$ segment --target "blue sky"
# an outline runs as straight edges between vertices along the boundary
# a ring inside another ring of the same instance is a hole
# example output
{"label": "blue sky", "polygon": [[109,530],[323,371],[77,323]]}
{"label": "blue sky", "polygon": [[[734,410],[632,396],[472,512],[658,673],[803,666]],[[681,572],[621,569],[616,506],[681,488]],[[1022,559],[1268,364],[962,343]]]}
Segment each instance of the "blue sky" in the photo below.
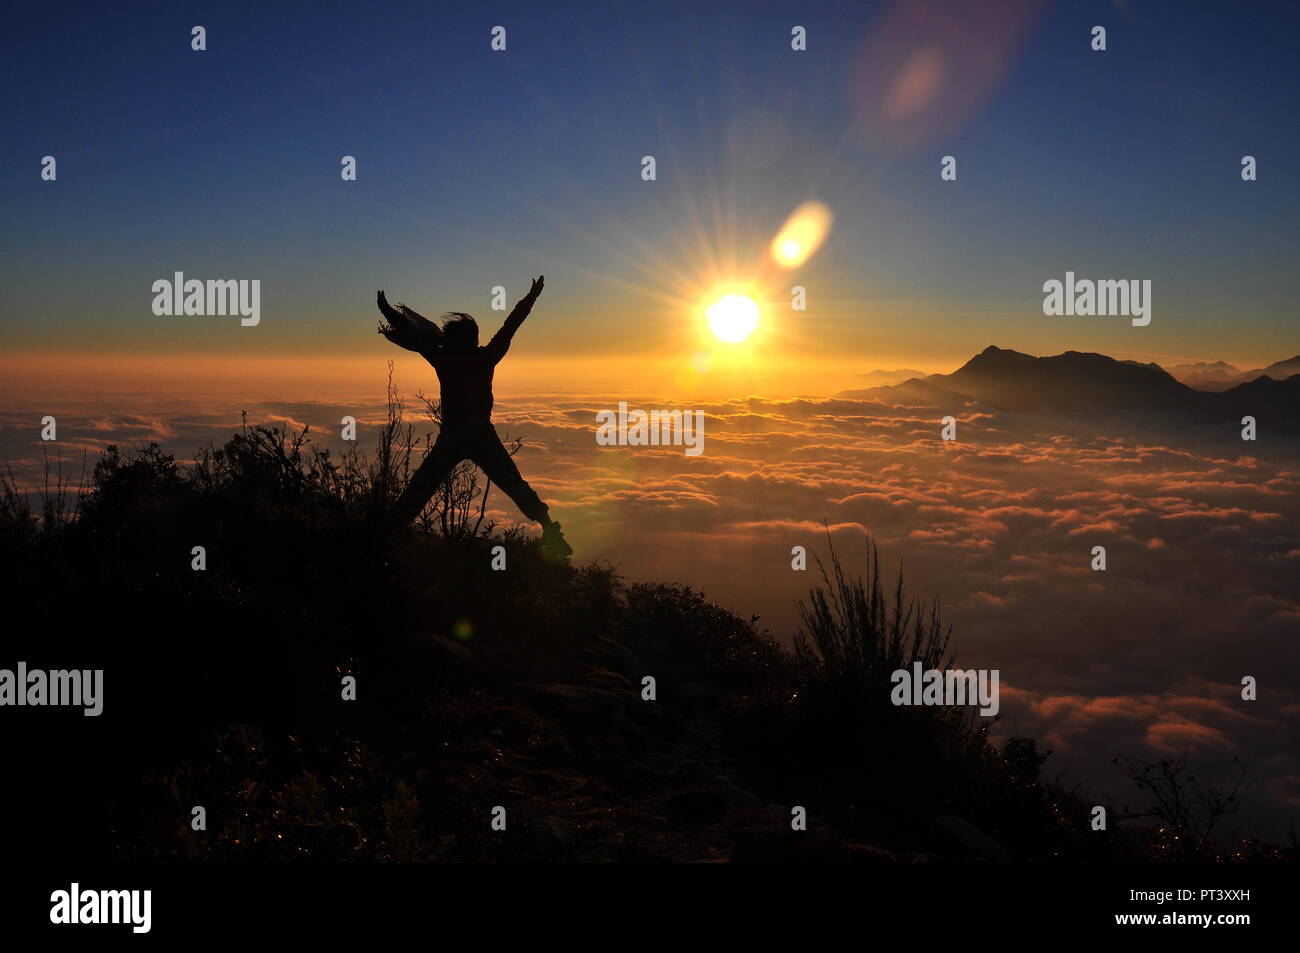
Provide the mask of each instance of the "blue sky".
{"label": "blue sky", "polygon": [[[6,133],[0,146],[0,207],[5,208],[0,345],[273,353],[287,347],[382,353],[369,328],[374,288],[428,310],[487,312],[488,288],[503,283],[513,300],[543,270],[554,321],[532,337],[536,354],[619,347],[638,338],[670,341],[679,316],[654,297],[700,271],[703,248],[746,269],[797,203],[816,196],[837,215],[830,242],[793,278],[808,286],[812,305],[795,334],[803,347],[904,357],[969,353],[991,342],[1038,352],[1072,347],[1128,355],[1274,360],[1295,353],[1297,162],[1296,4],[1047,4],[1003,60],[1003,81],[963,120],[915,148],[892,149],[862,137],[853,78],[892,4],[849,3],[461,4],[313,4],[297,10],[262,4],[17,5],[6,17],[11,50],[3,62]],[[194,277],[261,277],[265,321],[255,334],[212,323],[181,325],[151,315],[149,283],[178,269]],[[1118,320],[1056,325],[1040,313],[1042,282],[1071,268],[1083,276],[1152,278],[1156,319],[1141,332]],[[1240,182],[1241,155],[1258,157],[1260,181]],[[958,182],[938,181],[942,155],[958,157]],[[789,50],[790,26],[807,26],[808,52]],[[1108,26],[1108,51],[1089,50],[1092,24]],[[40,157],[58,157],[58,182],[39,180]],[[358,182],[340,181],[339,158],[357,156]],[[640,181],[641,155],[658,157],[658,181]],[[192,25],[208,28],[208,51],[190,51]],[[507,27],[508,52],[491,52],[489,30]]]}

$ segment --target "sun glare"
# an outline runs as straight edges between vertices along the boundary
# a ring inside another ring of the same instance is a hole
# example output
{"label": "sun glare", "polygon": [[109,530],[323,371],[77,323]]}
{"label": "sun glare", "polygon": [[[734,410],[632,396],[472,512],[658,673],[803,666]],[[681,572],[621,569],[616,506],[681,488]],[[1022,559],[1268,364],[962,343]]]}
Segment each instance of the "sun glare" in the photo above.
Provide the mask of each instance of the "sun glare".
{"label": "sun glare", "polygon": [[727,342],[739,342],[744,340],[756,329],[759,319],[759,309],[753,299],[745,295],[735,294],[726,294],[706,310],[710,328],[718,339]]}

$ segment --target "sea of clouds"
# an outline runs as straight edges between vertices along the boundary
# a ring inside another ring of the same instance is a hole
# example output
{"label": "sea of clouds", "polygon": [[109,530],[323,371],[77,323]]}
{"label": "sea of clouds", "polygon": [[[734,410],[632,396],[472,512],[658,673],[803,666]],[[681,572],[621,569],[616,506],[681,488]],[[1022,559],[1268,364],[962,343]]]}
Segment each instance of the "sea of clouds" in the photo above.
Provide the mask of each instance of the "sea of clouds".
{"label": "sea of clouds", "polygon": [[[1035,737],[1072,781],[1132,801],[1134,792],[1112,760],[1118,754],[1150,759],[1188,756],[1201,771],[1226,773],[1239,756],[1255,780],[1240,828],[1279,836],[1300,805],[1300,765],[1294,736],[1300,708],[1300,489],[1300,441],[1269,437],[1243,443],[1239,433],[1132,425],[1117,432],[1095,423],[1003,414],[987,407],[933,408],[882,399],[746,399],[687,405],[621,395],[499,400],[495,416],[500,433],[525,438],[516,462],[562,523],[580,559],[607,561],[632,580],[676,581],[698,588],[788,643],[799,626],[794,604],[818,581],[815,561],[806,573],[791,570],[792,545],[826,556],[828,539],[849,566],[861,566],[868,532],[878,545],[888,584],[901,565],[911,594],[940,600],[960,667],[1000,669],[1003,717],[997,731]],[[116,401],[114,413],[71,407],[58,411],[59,442],[41,444],[37,407],[0,414],[0,453],[20,485],[38,485],[49,455],[74,482],[110,442],[125,447],[155,441],[184,461],[206,441],[221,442],[239,427],[242,408],[251,422],[306,427],[324,444],[340,451],[339,422],[347,413],[358,418],[362,446],[385,414],[382,402],[239,402],[182,406],[140,396]],[[679,447],[601,447],[595,443],[595,415],[623,401],[640,408],[705,411],[704,454],[690,457]],[[488,510],[504,525],[520,517],[496,489]],[[940,441],[940,416],[958,416],[958,441]],[[1259,679],[1259,701],[1243,702],[1239,683],[1246,674]],[[1106,547],[1108,570],[1091,570],[1091,548]]]}

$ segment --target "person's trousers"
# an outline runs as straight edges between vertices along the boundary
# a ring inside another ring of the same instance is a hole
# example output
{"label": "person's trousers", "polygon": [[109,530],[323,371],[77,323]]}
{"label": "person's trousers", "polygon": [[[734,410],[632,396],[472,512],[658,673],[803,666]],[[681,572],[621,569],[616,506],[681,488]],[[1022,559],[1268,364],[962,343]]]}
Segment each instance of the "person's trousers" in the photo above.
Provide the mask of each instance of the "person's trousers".
{"label": "person's trousers", "polygon": [[491,422],[442,428],[432,447],[415,473],[395,506],[392,517],[397,526],[403,526],[414,520],[457,465],[465,459],[472,461],[512,500],[522,513],[530,519],[546,524],[549,519],[548,507],[522,477],[511,456],[500,440]]}

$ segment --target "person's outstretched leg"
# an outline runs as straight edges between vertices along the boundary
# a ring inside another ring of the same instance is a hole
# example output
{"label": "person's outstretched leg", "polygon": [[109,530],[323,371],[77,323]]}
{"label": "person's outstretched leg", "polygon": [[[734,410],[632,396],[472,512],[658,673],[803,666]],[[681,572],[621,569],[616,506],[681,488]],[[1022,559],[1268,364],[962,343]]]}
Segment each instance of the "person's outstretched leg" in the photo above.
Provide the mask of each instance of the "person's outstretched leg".
{"label": "person's outstretched leg", "polygon": [[540,523],[543,529],[542,545],[550,551],[563,556],[572,555],[572,549],[564,538],[559,523],[550,519],[548,507],[521,475],[511,456],[496,433],[495,428],[489,424],[480,432],[476,433],[467,455],[515,504],[525,516]]}
{"label": "person's outstretched leg", "polygon": [[438,437],[411,479],[401,496],[390,512],[388,519],[391,529],[396,530],[407,526],[418,516],[441,485],[464,456],[458,441],[448,437],[445,430],[440,432]]}

